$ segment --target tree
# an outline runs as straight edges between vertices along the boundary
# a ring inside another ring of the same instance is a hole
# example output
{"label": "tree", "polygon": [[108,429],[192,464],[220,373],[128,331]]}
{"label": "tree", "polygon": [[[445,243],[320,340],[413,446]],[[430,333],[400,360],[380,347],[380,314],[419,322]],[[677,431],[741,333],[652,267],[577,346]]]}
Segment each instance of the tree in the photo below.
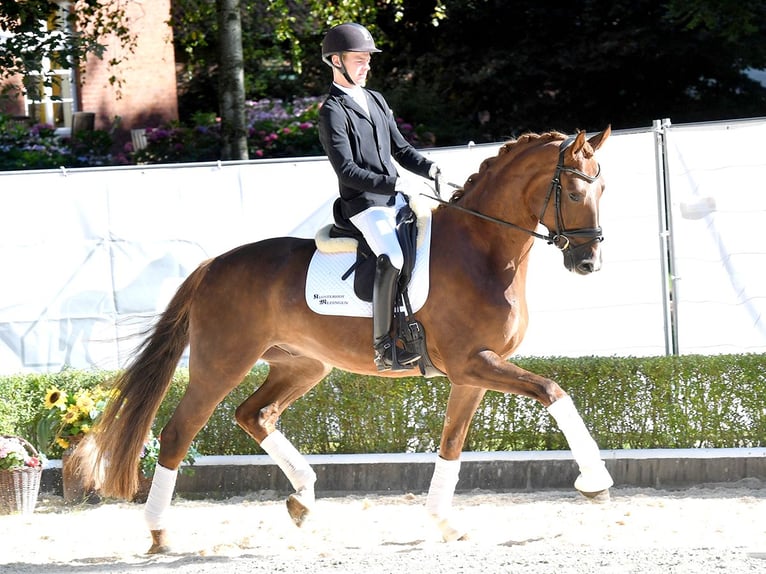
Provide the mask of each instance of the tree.
{"label": "tree", "polygon": [[[0,5],[0,29],[5,33],[0,45],[0,83],[6,84],[4,89],[21,89],[31,100],[40,100],[41,89],[52,86],[58,79],[44,65],[45,60],[55,62],[57,67],[63,69],[75,69],[81,72],[80,81],[84,79],[80,67],[90,53],[103,59],[107,40],[119,42],[128,54],[134,51],[137,38],[129,32],[124,2],[117,0],[78,0],[70,4],[59,4],[50,0],[1,0]],[[120,89],[121,83],[117,70],[125,59],[111,59],[108,66],[115,72],[109,81]],[[6,81],[19,77],[23,79],[21,86]]]}
{"label": "tree", "polygon": [[241,20],[239,0],[217,0],[219,36],[220,40],[219,83],[219,96],[222,131],[222,160],[248,160],[247,134],[245,124],[245,99]]}
{"label": "tree", "polygon": [[[334,24],[353,19],[369,27],[383,53],[375,55],[369,86],[384,91],[397,114],[436,133],[436,145],[462,144],[468,141],[498,141],[526,131],[600,129],[610,122],[616,130],[647,126],[655,119],[670,117],[674,123],[692,122],[763,115],[766,104],[766,89],[748,77],[747,68],[766,68],[766,3],[735,0],[670,0],[664,4],[648,0],[575,0],[561,6],[530,0],[355,0],[333,3],[314,1],[277,0],[242,4],[245,91],[250,98],[320,95],[327,89],[327,71],[318,54],[322,35]],[[199,61],[213,61],[220,47],[211,32],[216,25],[173,21],[179,52]],[[202,73],[194,73],[194,101],[182,96],[182,116],[190,117],[206,88],[201,84],[218,72],[208,65]],[[206,3],[201,0],[175,0],[173,5],[195,5],[197,14],[204,14]]]}
{"label": "tree", "polygon": [[650,126],[653,119],[669,117],[676,123],[715,120],[763,115],[766,104],[766,88],[748,79],[745,70],[749,67],[765,67],[766,43],[766,3],[741,3],[733,0],[675,0],[675,11],[652,0],[579,0],[556,6],[534,0],[444,0],[445,15],[437,28],[424,25],[425,18],[409,23],[406,18],[417,16],[417,11],[404,12],[404,21],[394,22],[389,14],[386,30],[414,29],[417,33],[388,32],[397,47],[380,55],[385,73],[374,76],[400,114],[426,124],[437,132],[439,146],[473,141],[498,141],[526,131],[600,129],[610,122],[617,129]]}

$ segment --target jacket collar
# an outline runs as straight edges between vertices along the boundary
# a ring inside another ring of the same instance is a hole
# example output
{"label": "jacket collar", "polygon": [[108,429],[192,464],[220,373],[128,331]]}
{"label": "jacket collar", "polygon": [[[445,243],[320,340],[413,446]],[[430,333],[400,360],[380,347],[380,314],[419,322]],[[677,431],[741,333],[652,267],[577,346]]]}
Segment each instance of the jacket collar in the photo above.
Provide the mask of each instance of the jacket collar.
{"label": "jacket collar", "polygon": [[[342,105],[346,108],[354,110],[360,117],[368,121],[372,122],[371,118],[349,94],[333,83],[330,89],[330,95],[338,98]],[[375,104],[368,99],[368,106],[370,110],[370,114],[374,113],[373,108]],[[366,96],[366,88],[361,88],[365,93]]]}

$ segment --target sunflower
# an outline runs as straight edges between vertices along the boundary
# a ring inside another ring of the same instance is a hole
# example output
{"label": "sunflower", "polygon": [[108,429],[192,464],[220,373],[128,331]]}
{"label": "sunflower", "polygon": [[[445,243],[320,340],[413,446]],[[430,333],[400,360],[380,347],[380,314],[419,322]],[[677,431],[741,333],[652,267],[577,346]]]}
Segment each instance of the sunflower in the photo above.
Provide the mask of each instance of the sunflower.
{"label": "sunflower", "polygon": [[56,445],[65,450],[69,448],[85,435],[92,432],[94,423],[104,409],[110,395],[110,391],[105,390],[101,385],[97,385],[92,388],[82,388],[68,392],[55,388],[49,389],[45,399],[45,404],[47,411],[37,424],[38,435],[45,444]]}
{"label": "sunflower", "polygon": [[79,408],[75,405],[70,405],[62,416],[61,418],[64,424],[71,424],[79,420],[81,413]]}
{"label": "sunflower", "polygon": [[87,391],[81,391],[76,398],[76,406],[83,414],[88,415],[94,410],[95,404],[94,400]]}
{"label": "sunflower", "polygon": [[45,402],[45,408],[51,409],[55,407],[61,410],[66,410],[66,406],[67,396],[66,392],[61,390],[57,388],[53,388],[48,390],[46,395]]}

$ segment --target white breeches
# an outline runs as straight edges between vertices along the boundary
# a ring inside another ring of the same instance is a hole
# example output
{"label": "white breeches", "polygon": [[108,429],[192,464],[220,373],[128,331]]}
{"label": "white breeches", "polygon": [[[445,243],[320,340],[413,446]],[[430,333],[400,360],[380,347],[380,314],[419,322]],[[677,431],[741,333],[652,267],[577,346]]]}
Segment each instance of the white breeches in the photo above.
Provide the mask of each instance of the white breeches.
{"label": "white breeches", "polygon": [[395,205],[391,207],[385,206],[373,206],[350,218],[355,227],[362,233],[372,251],[376,256],[387,255],[394,267],[401,270],[404,264],[404,257],[396,233],[396,216],[398,211],[406,202],[401,194],[397,194]]}

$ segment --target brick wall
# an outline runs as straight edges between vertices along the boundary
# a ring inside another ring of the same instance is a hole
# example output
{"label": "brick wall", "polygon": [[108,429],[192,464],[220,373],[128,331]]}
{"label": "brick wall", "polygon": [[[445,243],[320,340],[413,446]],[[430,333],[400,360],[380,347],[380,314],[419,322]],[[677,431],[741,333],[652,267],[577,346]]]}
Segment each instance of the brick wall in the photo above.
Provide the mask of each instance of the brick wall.
{"label": "brick wall", "polygon": [[[102,59],[92,57],[88,59],[79,96],[79,111],[94,112],[96,116],[96,129],[108,129],[117,115],[121,118],[120,128],[124,130],[133,128],[154,127],[165,121],[178,119],[175,62],[172,41],[172,29],[167,23],[170,17],[170,0],[152,0],[128,3],[128,13],[133,33],[137,35],[137,46],[135,52],[131,54],[119,46],[110,46]],[[125,54],[126,60],[115,70],[109,70],[108,60]],[[122,80],[122,87],[110,84],[109,78],[116,73]]]}
{"label": "brick wall", "polygon": [[26,112],[23,97],[19,96],[21,88],[21,76],[15,76],[9,79],[4,82],[0,82],[0,112],[14,116],[23,116]]}

